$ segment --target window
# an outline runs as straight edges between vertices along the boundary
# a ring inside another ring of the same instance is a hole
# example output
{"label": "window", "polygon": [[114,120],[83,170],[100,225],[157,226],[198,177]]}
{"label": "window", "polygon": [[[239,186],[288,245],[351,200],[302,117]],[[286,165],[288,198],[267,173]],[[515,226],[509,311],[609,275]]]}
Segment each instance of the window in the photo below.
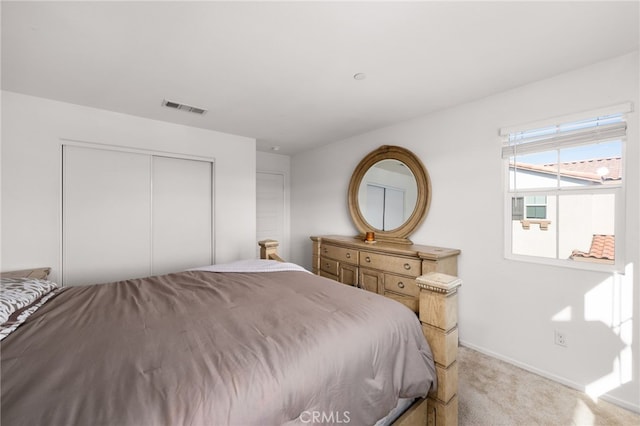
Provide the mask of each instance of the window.
{"label": "window", "polygon": [[528,196],[526,197],[516,197],[512,198],[512,220],[537,219],[546,219],[547,211],[546,200],[546,196]]}
{"label": "window", "polygon": [[526,209],[526,219],[546,219],[547,211],[546,200],[546,196],[529,196],[525,197]]}
{"label": "window", "polygon": [[502,153],[505,173],[505,254],[508,258],[579,267],[600,269],[602,264],[621,267],[624,218],[623,173],[626,124],[624,113],[632,109],[628,103],[617,110],[576,120],[559,120],[557,124],[521,129],[503,129],[500,134],[504,137]]}

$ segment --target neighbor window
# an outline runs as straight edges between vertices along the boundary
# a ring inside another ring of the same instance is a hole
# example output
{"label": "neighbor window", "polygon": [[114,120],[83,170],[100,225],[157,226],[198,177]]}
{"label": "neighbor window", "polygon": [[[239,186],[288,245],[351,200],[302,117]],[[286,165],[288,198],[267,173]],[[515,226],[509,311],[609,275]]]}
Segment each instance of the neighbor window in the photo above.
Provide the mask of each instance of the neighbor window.
{"label": "neighbor window", "polygon": [[546,219],[547,206],[546,205],[546,196],[538,195],[534,196],[529,196],[525,197],[525,203],[526,219]]}
{"label": "neighbor window", "polygon": [[597,263],[620,266],[623,246],[621,239],[624,234],[623,197],[624,146],[626,134],[625,112],[631,111],[629,104],[616,111],[593,115],[577,120],[560,121],[556,124],[520,129],[503,129],[500,134],[504,137],[502,153],[505,173],[505,255],[509,258],[590,268]]}
{"label": "neighbor window", "polygon": [[546,196],[535,195],[537,196],[517,197],[512,197],[512,220],[535,219],[546,219],[547,210],[546,203]]}

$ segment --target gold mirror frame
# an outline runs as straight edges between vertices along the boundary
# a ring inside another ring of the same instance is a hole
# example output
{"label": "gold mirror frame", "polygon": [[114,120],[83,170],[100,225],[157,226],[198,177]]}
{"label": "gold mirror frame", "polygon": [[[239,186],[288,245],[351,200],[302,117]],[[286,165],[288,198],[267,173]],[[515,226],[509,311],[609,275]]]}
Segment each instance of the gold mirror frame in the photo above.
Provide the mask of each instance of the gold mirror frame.
{"label": "gold mirror frame", "polygon": [[[360,233],[358,237],[364,239],[367,232],[375,232],[375,240],[406,244],[413,244],[408,238],[423,221],[429,209],[431,198],[431,182],[426,169],[420,160],[410,151],[404,148],[396,146],[384,145],[373,151],[363,158],[354,171],[348,188],[348,202],[350,214],[355,225]],[[403,163],[409,168],[416,180],[417,188],[417,198],[414,210],[407,220],[399,227],[388,231],[384,231],[373,228],[364,217],[359,205],[358,194],[360,185],[364,176],[371,167],[381,161],[388,159],[398,160]]]}

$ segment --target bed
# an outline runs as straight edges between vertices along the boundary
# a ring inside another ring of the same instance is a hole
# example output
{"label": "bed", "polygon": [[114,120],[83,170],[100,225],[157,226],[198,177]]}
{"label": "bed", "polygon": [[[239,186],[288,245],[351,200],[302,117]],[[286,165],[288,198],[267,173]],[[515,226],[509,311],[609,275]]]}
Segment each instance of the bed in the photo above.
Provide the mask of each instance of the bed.
{"label": "bed", "polygon": [[[3,318],[3,332],[1,346],[2,378],[1,424],[14,425],[50,424],[55,425],[206,425],[339,424],[373,425],[382,420],[387,424],[410,403],[414,404],[397,422],[425,422],[426,414],[413,414],[425,404],[427,394],[435,392],[437,377],[432,352],[424,337],[423,328],[415,314],[395,301],[314,275],[293,264],[267,259],[201,268],[153,277],[61,289],[43,278],[12,277],[16,285],[27,282],[29,297]],[[272,247],[263,246],[263,259],[276,256]]]}

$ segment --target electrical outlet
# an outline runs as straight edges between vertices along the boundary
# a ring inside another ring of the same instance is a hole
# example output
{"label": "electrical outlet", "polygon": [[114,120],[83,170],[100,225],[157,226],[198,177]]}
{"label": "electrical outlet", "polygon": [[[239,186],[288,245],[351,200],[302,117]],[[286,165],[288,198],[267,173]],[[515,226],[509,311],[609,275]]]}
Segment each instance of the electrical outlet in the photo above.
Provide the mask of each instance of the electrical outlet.
{"label": "electrical outlet", "polygon": [[567,347],[567,337],[565,333],[561,331],[557,330],[555,330],[555,336],[554,340],[555,344],[559,345],[560,346]]}

